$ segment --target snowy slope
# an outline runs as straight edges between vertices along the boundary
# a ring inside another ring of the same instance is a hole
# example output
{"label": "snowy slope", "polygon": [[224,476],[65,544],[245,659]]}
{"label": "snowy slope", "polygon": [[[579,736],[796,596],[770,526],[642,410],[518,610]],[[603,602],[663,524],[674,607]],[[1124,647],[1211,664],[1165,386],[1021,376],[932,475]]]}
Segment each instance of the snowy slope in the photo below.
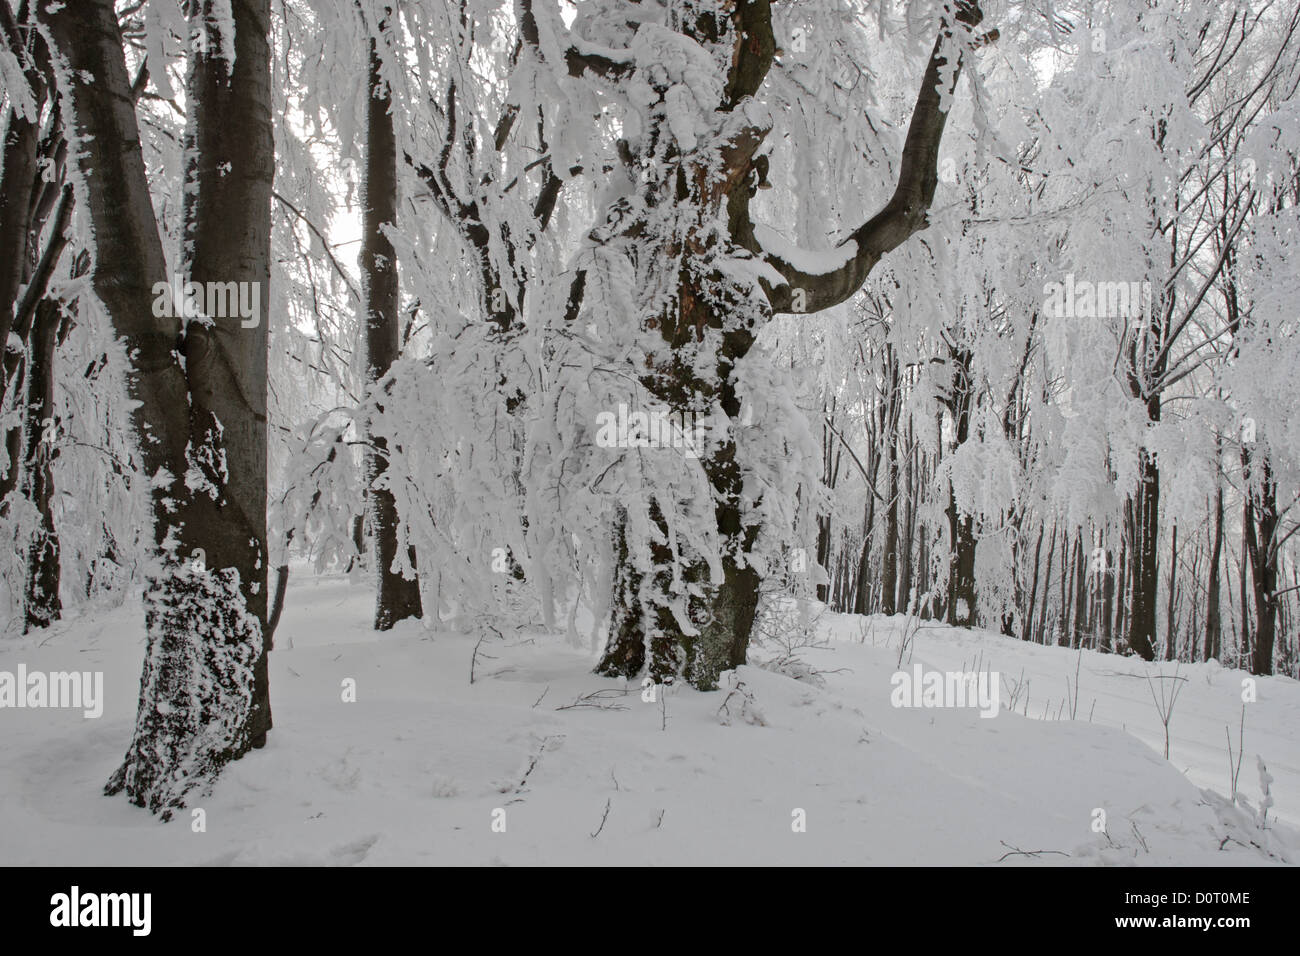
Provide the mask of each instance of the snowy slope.
{"label": "snowy slope", "polygon": [[[1005,705],[1011,688],[1024,684],[1014,711],[1036,719],[1069,719],[1072,698],[1078,697],[1077,720],[1125,730],[1163,755],[1165,738],[1157,700],[1172,693],[1174,680],[1180,684],[1169,719],[1170,761],[1197,786],[1230,793],[1229,734],[1235,755],[1241,742],[1245,752],[1238,778],[1239,792],[1254,806],[1260,795],[1256,756],[1262,757],[1274,780],[1271,789],[1275,804],[1269,814],[1300,825],[1300,683],[1285,676],[1253,677],[1248,673],[1211,663],[1146,663],[1137,658],[1043,646],[1012,639],[988,631],[957,629],[925,621],[916,629],[912,657],[940,670],[961,670],[975,666],[1000,672]],[[863,641],[869,646],[898,646],[900,619],[823,615],[826,631],[837,643]],[[1243,729],[1243,683],[1247,681],[1253,683],[1255,700],[1247,704]],[[892,671],[898,655],[888,663]]]}
{"label": "snowy slope", "polygon": [[[468,674],[478,636],[427,632],[410,623],[380,638],[369,632],[371,592],[341,579],[297,576],[270,665],[275,728],[269,746],[228,768],[211,796],[201,801],[207,832],[194,832],[190,813],[164,825],[119,799],[98,795],[129,740],[143,650],[142,618],[134,605],[0,645],[0,669],[103,669],[107,701],[98,721],[72,711],[0,709],[0,864],[88,864],[995,864],[1012,850],[1057,852],[1008,856],[1000,863],[1245,864],[1300,860],[1300,837],[1284,826],[1258,830],[1247,814],[1199,787],[1228,788],[1224,722],[1237,726],[1240,676],[1210,666],[1181,669],[1190,678],[1172,718],[1173,762],[1161,758],[1163,741],[1146,681],[1133,661],[1085,653],[1081,660],[1081,720],[1037,720],[1050,695],[1053,717],[1078,658],[1070,651],[1027,646],[992,634],[925,627],[916,636],[912,661],[950,670],[982,664],[1030,681],[1029,718],[1005,709],[991,720],[970,709],[895,709],[889,699],[903,619],[823,617],[831,645],[803,653],[806,663],[829,672],[822,688],[750,665],[734,676],[745,685],[718,714],[727,694],[672,689],[650,704],[637,689],[590,674],[591,658],[555,637],[525,632],[483,641],[472,686]],[[1274,775],[1275,812],[1292,822],[1300,818],[1300,685],[1283,677],[1260,681],[1259,701],[1248,714],[1241,791],[1257,799],[1256,750]],[[1096,808],[1106,810],[1107,835],[1091,832]],[[356,703],[341,700],[347,678],[356,680]],[[589,706],[568,707],[585,694],[604,690]],[[804,811],[807,832],[792,832],[797,810]]]}

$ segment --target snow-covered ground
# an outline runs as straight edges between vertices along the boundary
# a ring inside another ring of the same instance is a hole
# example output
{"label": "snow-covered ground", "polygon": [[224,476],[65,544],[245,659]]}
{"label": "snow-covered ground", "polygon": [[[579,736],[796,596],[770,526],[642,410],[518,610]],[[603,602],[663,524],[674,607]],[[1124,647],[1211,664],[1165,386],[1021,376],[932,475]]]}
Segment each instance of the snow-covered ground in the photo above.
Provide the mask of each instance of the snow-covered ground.
{"label": "snow-covered ground", "polygon": [[[704,694],[679,687],[644,702],[641,688],[591,675],[591,654],[552,636],[523,632],[483,641],[469,682],[477,635],[429,632],[410,622],[381,637],[369,631],[372,591],[342,578],[296,576],[270,665],[275,726],[269,745],[228,768],[202,807],[205,831],[188,810],[165,824],[100,789],[124,751],[131,731],[144,644],[138,604],[59,624],[42,634],[0,641],[0,670],[103,670],[106,704],[99,720],[71,710],[0,709],[0,864],[1026,864],[1243,864],[1299,861],[1300,761],[1300,683],[1282,676],[1257,680],[1257,701],[1248,705],[1239,789],[1253,808],[1259,801],[1258,753],[1274,778],[1267,829],[1220,796],[1229,790],[1226,725],[1236,746],[1244,674],[1211,665],[1180,666],[1169,761],[1147,673],[1172,675],[1174,666],[1024,644],[995,634],[924,625],[915,634],[905,668],[1000,671],[1003,709],[991,720],[972,709],[895,708],[890,697],[906,621],[824,614],[820,623],[829,645],[799,652],[804,663],[823,673],[824,687],[751,665],[728,677],[744,687]],[[1078,671],[1077,720],[1069,719],[1071,689]],[[355,702],[344,702],[347,680],[355,681]],[[1106,833],[1094,832],[1102,810]]]}

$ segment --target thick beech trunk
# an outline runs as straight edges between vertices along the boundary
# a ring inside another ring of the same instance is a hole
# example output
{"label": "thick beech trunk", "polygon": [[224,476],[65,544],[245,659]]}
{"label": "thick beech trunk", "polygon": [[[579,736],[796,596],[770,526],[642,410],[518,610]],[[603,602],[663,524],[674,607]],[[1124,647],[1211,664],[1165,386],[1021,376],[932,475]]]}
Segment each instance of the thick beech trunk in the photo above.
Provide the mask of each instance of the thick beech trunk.
{"label": "thick beech trunk", "polygon": [[199,3],[193,23],[199,36],[186,92],[191,116],[186,142],[185,270],[193,281],[254,282],[262,309],[251,329],[236,319],[216,317],[211,324],[155,314],[155,285],[168,283],[160,233],[151,203],[122,44],[112,0],[82,0],[74,4],[41,4],[38,12],[69,68],[70,89],[59,90],[81,140],[76,160],[80,165],[95,244],[93,286],[132,358],[128,378],[140,464],[150,480],[156,553],[145,591],[147,643],[135,731],[123,763],[105,788],[165,816],[207,785],[224,764],[263,742],[271,723],[263,635],[266,606],[266,351],[272,151],[268,46],[269,0],[232,0],[236,63],[221,61],[215,3]]}

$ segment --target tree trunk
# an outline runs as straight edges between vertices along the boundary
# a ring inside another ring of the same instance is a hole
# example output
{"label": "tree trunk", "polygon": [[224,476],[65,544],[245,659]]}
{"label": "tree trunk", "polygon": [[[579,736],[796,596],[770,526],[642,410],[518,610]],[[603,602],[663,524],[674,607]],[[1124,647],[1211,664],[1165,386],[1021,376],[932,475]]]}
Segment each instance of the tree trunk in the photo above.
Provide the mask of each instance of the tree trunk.
{"label": "tree trunk", "polygon": [[[947,112],[941,93],[951,93],[961,62],[948,63],[952,48],[941,36],[934,45],[909,126],[896,191],[883,210],[853,233],[855,255],[834,271],[811,275],[758,244],[748,202],[764,177],[767,160],[757,155],[771,128],[766,118],[746,108],[770,71],[776,49],[769,0],[721,4],[689,1],[673,9],[669,27],[699,46],[724,72],[719,102],[709,104],[715,125],[690,139],[715,146],[682,149],[669,122],[668,85],[649,71],[637,79],[655,104],[635,141],[619,144],[629,180],[637,185],[635,195],[617,200],[591,239],[635,271],[638,288],[672,290],[637,320],[660,340],[641,375],[643,386],[673,413],[693,414],[697,401],[719,406],[732,424],[739,419],[736,366],[748,353],[762,324],[778,312],[817,312],[850,299],[882,257],[924,226],[937,183],[937,152]],[[615,607],[611,633],[616,636],[628,620],[639,621],[649,643],[651,676],[672,667],[698,689],[715,689],[721,672],[744,662],[758,597],[759,575],[748,559],[760,528],[748,518],[737,446],[730,432],[714,441],[699,461],[712,490],[723,578],[711,584],[703,559],[690,558],[676,571],[661,564],[650,576],[651,588],[638,607]],[[610,81],[639,69],[604,59],[590,49],[571,48],[565,54],[570,73],[594,72]],[[718,264],[761,255],[773,271],[747,285]],[[699,587],[681,621],[668,613],[670,583],[680,578]],[[944,24],[945,33],[974,27],[983,16],[974,4],[962,1]],[[522,2],[520,23],[523,39],[544,55],[530,3]],[[567,315],[581,315],[587,272],[576,267]],[[615,569],[616,597],[628,595],[631,571]],[[664,202],[671,203],[671,218],[654,212]],[[653,647],[661,641],[675,650],[660,656]]]}
{"label": "tree trunk", "polygon": [[1277,549],[1274,541],[1279,519],[1276,498],[1277,485],[1272,474],[1270,459],[1265,451],[1253,453],[1247,448],[1243,448],[1243,482],[1246,488],[1246,507],[1250,517],[1245,525],[1246,547],[1250,561],[1256,614],[1255,639],[1250,664],[1251,673],[1261,675],[1272,675],[1277,613]]}
{"label": "tree trunk", "polygon": [[[168,818],[192,791],[205,788],[224,764],[262,742],[271,723],[262,637],[266,597],[265,499],[266,323],[263,314],[252,330],[228,319],[190,322],[184,339],[180,317],[155,311],[156,286],[167,287],[165,257],[150,197],[121,39],[112,0],[83,0],[75,4],[39,4],[39,15],[68,64],[68,77],[93,76],[94,83],[75,82],[59,92],[75,117],[80,165],[95,244],[93,286],[132,358],[128,381],[140,460],[151,491],[155,551],[145,590],[147,643],[136,726],[125,759],[105,788]],[[201,5],[189,84],[184,241],[191,278],[256,283],[261,303],[265,303],[269,268],[270,189],[273,164],[267,36],[270,0],[233,0],[236,63],[216,59],[222,47],[210,3]]]}
{"label": "tree trunk", "polygon": [[[860,615],[871,614],[870,586],[872,578],[870,560],[875,514],[875,495],[869,487],[863,523],[863,538],[858,563],[856,583],[852,613]],[[873,484],[878,470],[879,455],[873,451],[871,455],[871,480]]]}
{"label": "tree trunk", "polygon": [[1136,491],[1132,515],[1131,538],[1134,542],[1131,554],[1131,608],[1129,616],[1127,640],[1130,648],[1144,660],[1153,661],[1156,631],[1156,607],[1158,584],[1158,552],[1159,472],[1155,457],[1144,450],[1140,454],[1140,484]]}
{"label": "tree trunk", "polygon": [[28,483],[27,496],[39,515],[40,524],[29,547],[26,577],[25,630],[46,626],[61,616],[59,542],[54,523],[52,461],[55,455],[54,360],[62,318],[58,301],[46,298],[39,303],[29,343],[29,359],[26,379],[28,428],[25,471]]}
{"label": "tree trunk", "polygon": [[[194,532],[203,539],[209,567],[236,570],[246,606],[264,632],[268,614],[267,483],[267,379],[269,334],[271,201],[275,163],[272,125],[269,47],[270,0],[228,0],[235,30],[233,67],[220,56],[222,0],[202,0],[197,49],[192,49],[187,91],[192,113],[186,137],[185,269],[190,279],[202,283],[234,283],[258,292],[259,314],[248,319],[214,318],[213,324],[188,323],[185,332],[186,366],[192,400],[191,427],[193,435],[217,434],[225,460],[225,477],[212,476],[217,489],[190,520]],[[253,747],[262,746],[271,723],[265,644],[254,663]]]}
{"label": "tree trunk", "polygon": [[[38,116],[29,119],[22,116],[12,107],[7,111],[0,149],[3,155],[2,176],[0,180],[0,249],[5,250],[0,256],[0,344],[7,343],[17,302],[17,292],[25,280],[24,271],[30,268],[29,245],[32,194],[40,178],[38,169],[40,130],[39,112],[45,100],[46,83],[40,71],[34,66],[23,73],[35,99]],[[0,47],[25,48],[33,64],[45,61],[44,45],[34,23],[12,23],[8,0],[4,0],[5,42]],[[4,393],[7,381],[0,378],[0,396]],[[17,458],[10,458],[11,468],[17,466]],[[20,14],[29,9],[25,4]]]}
{"label": "tree trunk", "polygon": [[1045,523],[1041,522],[1034,553],[1033,572],[1029,594],[1029,603],[1021,627],[1021,639],[1027,641],[1031,638],[1034,615],[1036,605],[1040,568],[1041,553],[1045,528]]}
{"label": "tree trunk", "polygon": [[[947,617],[949,625],[971,627],[977,622],[975,582],[975,557],[976,545],[972,515],[959,513],[953,488],[950,481],[948,509],[950,556],[948,613]],[[973,356],[970,350],[953,348],[949,351],[953,367],[952,392],[949,408],[953,416],[956,447],[960,448],[969,439],[971,406],[973,401],[973,385],[971,367]]]}
{"label": "tree trunk", "polygon": [[896,614],[898,607],[897,600],[899,572],[898,550],[899,546],[899,501],[900,497],[897,443],[898,398],[896,367],[891,360],[891,389],[889,421],[885,436],[886,444],[887,507],[885,517],[885,535],[883,544],[881,612],[886,615]]}
{"label": "tree trunk", "polygon": [[1088,581],[1082,539],[1082,528],[1076,534],[1074,565],[1075,585],[1074,612],[1071,645],[1074,649],[1080,647],[1084,633],[1087,627],[1088,595]]}
{"label": "tree trunk", "polygon": [[[369,37],[369,90],[367,102],[367,141],[362,201],[364,217],[361,259],[366,316],[367,382],[373,387],[385,377],[400,354],[399,280],[395,252],[384,230],[395,225],[397,217],[397,158],[391,94],[383,78],[377,37]],[[422,606],[413,548],[408,548],[407,561],[413,573],[409,578],[396,568],[399,545],[399,519],[393,494],[382,482],[388,466],[388,449],[385,437],[370,435],[366,453],[367,493],[374,547],[373,571],[378,579],[374,628],[383,632],[404,619],[422,617]],[[392,11],[387,10],[377,29],[382,35]],[[376,397],[382,410],[382,395]]]}
{"label": "tree trunk", "polygon": [[1044,576],[1043,593],[1043,605],[1036,637],[1036,643],[1045,644],[1046,640],[1050,601],[1050,596],[1057,529],[1055,520],[1049,540],[1047,551],[1047,562]]}
{"label": "tree trunk", "polygon": [[1248,494],[1243,497],[1243,509],[1241,549],[1239,564],[1239,596],[1241,615],[1239,638],[1239,653],[1237,666],[1241,668],[1249,668],[1251,657],[1250,642],[1251,620],[1248,595],[1247,575],[1249,567],[1249,552],[1250,528],[1254,521],[1254,514]]}
{"label": "tree trunk", "polygon": [[1171,539],[1170,562],[1166,624],[1165,661],[1174,661],[1177,654],[1176,607],[1177,587],[1177,548],[1178,532],[1177,521],[1171,523]]}
{"label": "tree trunk", "polygon": [[1129,551],[1129,539],[1127,531],[1127,516],[1130,510],[1130,502],[1125,503],[1125,524],[1121,532],[1119,560],[1115,572],[1115,616],[1113,632],[1117,640],[1126,633],[1127,618],[1126,618],[1129,565],[1128,555]]}
{"label": "tree trunk", "polygon": [[1208,573],[1208,595],[1206,611],[1206,629],[1204,651],[1204,660],[1219,659],[1221,655],[1220,568],[1222,559],[1223,539],[1224,500],[1222,484],[1217,484],[1213,516],[1213,538]]}
{"label": "tree trunk", "polygon": [[1103,552],[1105,564],[1101,571],[1101,603],[1100,607],[1101,639],[1100,649],[1107,652],[1111,650],[1113,630],[1114,609],[1118,578],[1123,572],[1116,567],[1114,552],[1108,549]]}
{"label": "tree trunk", "polygon": [[[823,444],[823,485],[832,492],[837,485],[839,466],[844,451],[831,427],[835,406],[833,401],[829,410],[823,405],[823,416],[826,420],[822,426]],[[816,558],[818,566],[828,574],[828,578],[834,574],[831,564],[832,518],[831,514],[817,515],[817,529]],[[828,579],[827,584],[819,584],[816,589],[816,596],[819,601],[826,602],[830,599],[833,590]]]}
{"label": "tree trunk", "polygon": [[916,454],[912,422],[910,416],[905,439],[906,463],[902,487],[906,497],[906,510],[902,530],[902,535],[899,578],[901,583],[900,598],[904,611],[910,614],[913,610],[912,596],[918,593],[913,582],[914,575],[913,558],[917,500],[917,481]]}

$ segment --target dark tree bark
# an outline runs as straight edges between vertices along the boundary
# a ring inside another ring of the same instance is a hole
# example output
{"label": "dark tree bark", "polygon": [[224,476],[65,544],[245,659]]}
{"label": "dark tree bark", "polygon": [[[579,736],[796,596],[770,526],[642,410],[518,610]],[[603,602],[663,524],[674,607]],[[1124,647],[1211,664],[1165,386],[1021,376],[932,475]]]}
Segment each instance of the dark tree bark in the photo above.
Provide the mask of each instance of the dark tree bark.
{"label": "dark tree bark", "polygon": [[1223,542],[1224,498],[1222,484],[1217,484],[1215,494],[1213,516],[1213,537],[1208,571],[1205,644],[1204,649],[1204,660],[1221,658],[1220,566],[1222,561]]}
{"label": "dark tree bark", "polygon": [[1057,529],[1056,523],[1054,522],[1047,549],[1047,562],[1044,576],[1043,591],[1043,604],[1035,639],[1036,643],[1046,644],[1046,632],[1049,614],[1050,602],[1050,595]]}
{"label": "dark tree bark", "polygon": [[1250,646],[1251,618],[1249,603],[1249,595],[1250,591],[1248,583],[1249,559],[1248,534],[1246,529],[1254,521],[1254,513],[1248,497],[1243,497],[1243,506],[1241,545],[1238,567],[1239,572],[1238,577],[1240,612],[1241,620],[1237,637],[1239,650],[1237,667],[1248,667],[1251,656]]}
{"label": "dark tree bark", "polygon": [[[1131,606],[1128,619],[1127,643],[1132,651],[1147,661],[1154,660],[1157,636],[1156,627],[1159,579],[1158,564],[1160,489],[1159,465],[1154,452],[1144,447],[1139,450],[1139,484],[1131,496],[1130,526],[1131,556]],[[1159,423],[1162,415],[1162,396],[1169,359],[1169,344],[1175,336],[1176,297],[1172,292],[1157,299],[1150,317],[1150,328],[1139,327],[1127,346],[1125,376],[1130,395],[1144,404],[1149,424]],[[1170,231],[1170,269],[1177,269],[1178,230],[1176,224]],[[1162,124],[1156,142],[1163,147],[1163,128]]]}
{"label": "dark tree bark", "polygon": [[[882,429],[875,428],[874,420],[869,420],[867,429],[868,443],[868,460],[864,476],[867,486],[867,499],[864,508],[862,539],[857,566],[852,613],[860,615],[870,614],[872,610],[871,593],[872,577],[870,560],[874,537],[876,504],[878,496],[876,485],[882,455],[879,446],[879,436]],[[879,415],[880,423],[884,423],[884,415]]]}
{"label": "dark tree bark", "polygon": [[1117,589],[1117,579],[1123,572],[1116,567],[1116,557],[1113,550],[1108,549],[1103,552],[1105,564],[1101,571],[1101,600],[1099,612],[1100,618],[1100,649],[1109,652],[1112,646],[1115,598]]}
{"label": "dark tree bark", "polygon": [[[840,462],[842,461],[843,451],[833,426],[834,401],[830,409],[823,407],[823,483],[828,490],[833,490],[837,485]],[[830,515],[817,515],[817,527],[816,558],[818,566],[831,572],[832,519]],[[829,584],[818,584],[816,591],[818,601],[828,601],[832,590]]]}
{"label": "dark tree bark", "polygon": [[[52,374],[52,370],[32,370],[30,366],[42,360],[43,353],[32,348],[33,331],[43,306],[48,308],[45,294],[50,280],[68,242],[67,232],[73,205],[73,188],[69,185],[49,192],[61,196],[47,240],[37,259],[33,259],[21,272],[26,288],[15,308],[9,334],[28,348],[6,349],[0,362],[0,376],[16,396],[31,386],[22,384],[24,374],[41,376]],[[23,437],[25,428],[30,427],[30,414],[24,409],[17,424],[6,431],[4,438],[9,466],[0,478],[0,502],[25,482],[24,464],[33,460],[24,453]],[[34,249],[34,241],[40,237],[50,210],[34,209],[29,219],[28,245]],[[26,476],[26,483],[31,484],[31,478]]]}
{"label": "dark tree bark", "polygon": [[917,503],[918,499],[916,456],[913,425],[909,417],[904,443],[906,457],[902,487],[906,498],[906,510],[902,528],[902,535],[899,574],[901,585],[899,600],[905,613],[912,613],[912,595],[915,591],[913,583],[914,572],[913,563],[913,540],[915,532]]}
{"label": "dark tree bark", "polygon": [[[29,241],[31,221],[31,200],[39,179],[39,111],[45,100],[46,84],[41,64],[46,60],[43,41],[34,26],[29,2],[22,2],[16,21],[7,0],[0,7],[0,33],[5,45],[19,60],[29,87],[34,95],[38,116],[34,118],[24,117],[12,108],[7,112],[0,147],[3,151],[3,177],[0,181],[0,345],[8,341],[19,287],[25,279],[24,270],[29,267]],[[0,379],[0,395],[8,382]]]}
{"label": "dark tree bark", "polygon": [[1276,497],[1277,487],[1268,455],[1264,450],[1255,451],[1243,446],[1242,455],[1247,519],[1244,523],[1245,548],[1250,564],[1256,619],[1250,667],[1252,674],[1272,675],[1277,613],[1278,548],[1275,540],[1279,519]]}
{"label": "dark tree bark", "polygon": [[[21,2],[16,20],[7,3],[0,4],[0,46],[7,48],[21,66],[32,97],[33,115],[19,115],[15,96],[6,115],[0,171],[0,344],[0,395],[10,395],[19,412],[17,424],[3,435],[8,465],[0,474],[0,508],[6,508],[9,495],[19,488],[40,517],[26,548],[23,593],[25,630],[45,626],[61,617],[59,544],[52,511],[55,494],[51,462],[56,453],[53,394],[55,352],[69,324],[63,320],[64,303],[48,298],[49,284],[69,242],[67,232],[74,203],[72,186],[66,183],[67,150],[59,98],[51,95],[53,76],[49,54],[31,2]],[[74,278],[83,275],[89,266],[83,249],[70,270]]]}
{"label": "dark tree bark", "polygon": [[1122,533],[1121,538],[1119,559],[1115,574],[1116,595],[1115,604],[1115,619],[1113,632],[1118,640],[1120,636],[1126,634],[1127,616],[1127,607],[1126,596],[1129,580],[1128,540],[1126,534]]}
{"label": "dark tree bark", "polygon": [[1074,611],[1071,639],[1071,647],[1076,648],[1080,647],[1087,626],[1088,598],[1088,576],[1086,572],[1087,567],[1083,547],[1082,528],[1076,534],[1074,565],[1074,580],[1075,584]]}
{"label": "dark tree bark", "polygon": [[[48,52],[28,3],[21,4],[17,21],[7,5],[0,12],[0,39],[21,65],[34,102],[35,117],[20,116],[14,103],[6,114],[3,141],[3,168],[0,172],[0,396],[9,390],[16,405],[22,405],[24,363],[30,361],[30,350],[10,345],[28,346],[37,312],[68,239],[65,234],[73,204],[71,188],[62,184],[66,155],[57,100],[48,96],[51,76]],[[0,502],[21,486],[32,484],[22,469],[28,460],[24,446],[25,411],[15,426],[5,431],[3,438],[8,465],[0,474]],[[43,247],[40,242],[53,212],[54,222]],[[42,111],[46,116],[42,131]]]}
{"label": "dark tree bark", "polygon": [[[185,144],[184,265],[188,278],[203,283],[246,283],[259,290],[260,313],[255,320],[215,319],[211,324],[190,322],[185,329],[185,358],[191,396],[191,435],[213,435],[225,455],[224,484],[216,472],[210,478],[219,491],[207,497],[199,513],[190,517],[191,532],[203,539],[209,567],[236,570],[246,606],[264,632],[268,613],[267,486],[267,379],[269,334],[271,205],[274,164],[269,55],[270,0],[229,0],[235,30],[233,67],[220,56],[219,0],[202,0],[192,27],[203,39],[192,46],[187,91],[191,113]],[[265,644],[254,663],[255,682],[251,745],[262,746],[271,723]]]}
{"label": "dark tree bark", "polygon": [[[950,482],[947,512],[949,531],[950,562],[949,567],[947,620],[951,626],[973,627],[977,620],[975,581],[975,558],[976,544],[973,515],[959,512],[954,491]],[[950,347],[949,360],[952,370],[952,382],[946,403],[953,418],[955,446],[960,448],[970,437],[970,418],[973,400],[972,353],[967,348]]]}
{"label": "dark tree bark", "polygon": [[[1129,538],[1133,543],[1130,562],[1130,604],[1127,639],[1130,648],[1145,660],[1153,660],[1155,655],[1156,613],[1158,581],[1159,471],[1154,455],[1142,450],[1139,471],[1140,483],[1134,494],[1130,513]],[[1158,399],[1153,399],[1154,406],[1159,409]],[[1158,412],[1152,420],[1158,420]]]}
{"label": "dark tree bark", "polygon": [[881,609],[883,614],[894,615],[898,608],[897,600],[899,572],[899,508],[898,425],[901,408],[901,397],[899,390],[898,364],[892,348],[886,344],[887,373],[886,384],[889,397],[887,404],[887,421],[884,435],[887,484],[887,502],[885,518],[885,536],[883,544]]}
{"label": "dark tree bark", "polygon": [[[627,520],[621,513],[615,521],[615,575],[613,605],[616,610],[611,625],[612,630],[595,673],[613,677],[621,676],[634,677],[645,668],[647,644],[642,635],[650,628],[648,622],[638,620],[625,610],[643,606],[641,593],[644,577],[629,560],[625,529]],[[625,609],[620,615],[617,609]]]}
{"label": "dark tree bark", "polygon": [[[156,552],[145,595],[148,638],[135,731],[124,762],[106,786],[106,793],[125,791],[132,802],[168,816],[196,789],[206,787],[221,767],[263,741],[271,723],[263,644],[266,594],[265,507],[266,317],[252,330],[219,318],[209,325],[155,312],[155,285],[168,283],[160,233],[152,208],[123,48],[112,0],[83,0],[75,4],[39,4],[39,15],[69,66],[70,88],[58,91],[72,113],[80,144],[78,155],[95,242],[94,286],[131,358],[128,381],[140,463],[150,482]],[[221,61],[210,3],[199,4],[194,25],[205,51],[194,51],[187,98],[192,114],[186,152],[185,262],[191,279],[259,283],[260,302],[267,303],[272,153],[268,48],[269,0],[233,0],[236,63]]]}
{"label": "dark tree bark", "polygon": [[1062,534],[1061,543],[1061,592],[1060,599],[1061,611],[1060,626],[1057,638],[1057,646],[1069,646],[1069,624],[1071,612],[1071,573],[1072,569],[1071,560],[1072,551],[1067,530]]}
{"label": "dark tree bark", "polygon": [[56,301],[46,298],[39,304],[29,344],[29,362],[26,381],[28,426],[25,471],[28,483],[27,496],[40,516],[40,525],[28,549],[24,611],[26,631],[47,626],[61,617],[59,541],[54,524],[52,460],[55,456],[54,359],[62,318],[60,306]]}
{"label": "dark tree bark", "polygon": [[[382,74],[383,61],[379,49],[380,38],[372,34],[369,40],[369,91],[367,102],[367,140],[362,202],[364,215],[361,260],[366,315],[367,381],[373,387],[379,387],[400,353],[399,281],[395,251],[384,230],[394,226],[397,218],[397,157],[391,94]],[[366,454],[367,493],[374,552],[373,569],[378,583],[374,627],[383,632],[402,620],[423,616],[418,577],[408,577],[394,568],[399,548],[399,519],[393,493],[382,483],[388,464],[387,440],[382,436],[371,435]],[[387,12],[377,29],[381,36],[388,27]],[[407,561],[415,569],[415,549],[408,548]]]}
{"label": "dark tree bark", "polygon": [[1040,569],[1041,553],[1046,524],[1040,522],[1040,525],[1034,552],[1033,567],[1028,606],[1021,627],[1021,639],[1027,641],[1032,637],[1032,629],[1036,604]]}
{"label": "dark tree bark", "polygon": [[1177,650],[1176,613],[1177,583],[1177,548],[1178,532],[1177,521],[1171,523],[1170,567],[1166,614],[1166,635],[1164,660],[1171,661],[1176,658]]}
{"label": "dark tree bark", "polygon": [[[919,594],[930,595],[930,567],[929,546],[925,526],[921,525],[919,537],[918,553],[919,581],[917,590]],[[931,619],[935,616],[932,606],[933,602],[927,600],[921,604],[919,612],[922,619]]]}

